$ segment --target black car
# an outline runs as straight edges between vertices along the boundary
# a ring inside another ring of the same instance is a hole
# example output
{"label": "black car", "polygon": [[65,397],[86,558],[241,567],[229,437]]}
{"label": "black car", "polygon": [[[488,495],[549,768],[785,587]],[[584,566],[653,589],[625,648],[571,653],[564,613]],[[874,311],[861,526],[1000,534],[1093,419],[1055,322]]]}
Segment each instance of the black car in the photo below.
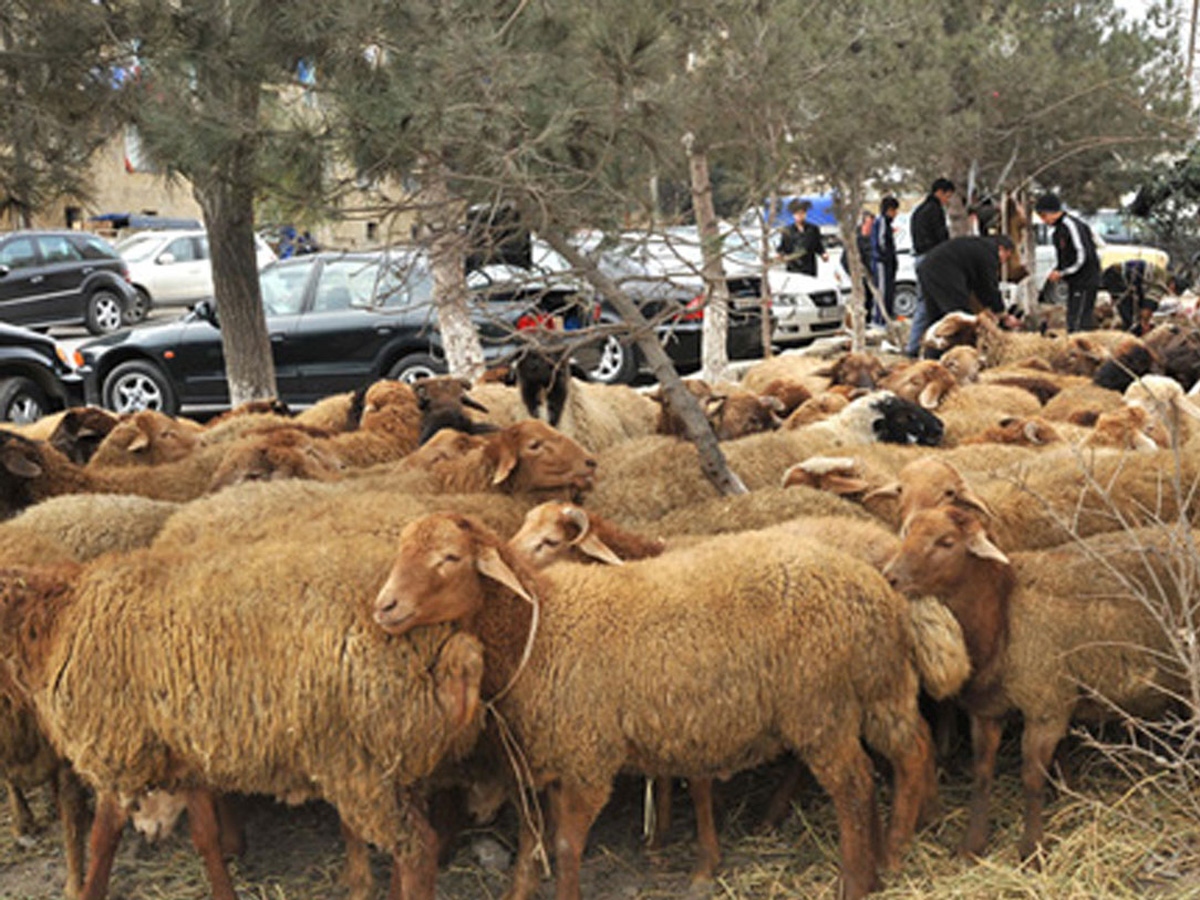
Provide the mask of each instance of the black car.
{"label": "black car", "polygon": [[50,412],[82,404],[84,397],[83,379],[76,369],[72,356],[60,345],[48,337],[27,329],[0,324],[0,420],[18,423],[31,422]]}
{"label": "black car", "polygon": [[[432,307],[433,281],[423,254],[402,251],[389,253],[323,253],[284,260],[262,269],[260,281],[280,397],[289,403],[303,404],[386,377],[409,380],[446,371],[441,339]],[[168,324],[146,327],[87,342],[80,347],[89,401],[121,413],[148,408],[174,413],[184,406],[225,406],[229,400],[217,313],[206,300],[181,319]],[[473,278],[473,317],[489,356],[500,356],[512,348],[514,331],[552,315],[560,318],[594,314],[591,302],[577,297],[575,287],[489,282],[484,278]]]}
{"label": "black car", "polygon": [[76,231],[20,231],[0,235],[0,321],[34,328],[83,323],[92,334],[107,334],[119,329],[135,296],[125,263],[111,246],[97,235]]}

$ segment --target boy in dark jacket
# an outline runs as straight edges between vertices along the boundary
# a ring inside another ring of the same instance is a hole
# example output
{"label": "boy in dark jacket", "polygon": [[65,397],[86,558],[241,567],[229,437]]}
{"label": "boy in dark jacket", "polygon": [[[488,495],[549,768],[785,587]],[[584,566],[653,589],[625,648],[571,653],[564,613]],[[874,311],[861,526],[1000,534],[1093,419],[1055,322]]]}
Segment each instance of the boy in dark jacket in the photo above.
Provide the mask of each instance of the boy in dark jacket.
{"label": "boy in dark jacket", "polygon": [[1056,268],[1049,273],[1048,282],[1064,281],[1068,287],[1067,314],[1068,333],[1094,329],[1093,311],[1100,280],[1100,265],[1093,235],[1088,225],[1077,217],[1064,211],[1057,195],[1048,192],[1037,199],[1034,208],[1042,222],[1053,227],[1053,242],[1057,257]]}
{"label": "boy in dark jacket", "polygon": [[794,221],[783,229],[777,251],[784,260],[788,271],[801,273],[813,276],[817,275],[817,255],[827,261],[828,257],[819,229],[816,225],[807,222],[806,218],[811,205],[808,201],[793,201],[788,205]]}

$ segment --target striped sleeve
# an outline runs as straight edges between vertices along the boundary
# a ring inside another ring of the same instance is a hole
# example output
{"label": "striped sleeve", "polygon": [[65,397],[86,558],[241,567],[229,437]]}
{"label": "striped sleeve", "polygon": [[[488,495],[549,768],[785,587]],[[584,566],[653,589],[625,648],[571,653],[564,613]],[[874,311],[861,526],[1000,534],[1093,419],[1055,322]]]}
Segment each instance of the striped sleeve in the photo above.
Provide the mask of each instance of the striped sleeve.
{"label": "striped sleeve", "polygon": [[1069,215],[1063,216],[1063,222],[1071,239],[1075,254],[1074,260],[1070,266],[1060,269],[1060,274],[1064,277],[1068,277],[1081,270],[1087,258],[1086,250],[1079,232],[1078,223]]}

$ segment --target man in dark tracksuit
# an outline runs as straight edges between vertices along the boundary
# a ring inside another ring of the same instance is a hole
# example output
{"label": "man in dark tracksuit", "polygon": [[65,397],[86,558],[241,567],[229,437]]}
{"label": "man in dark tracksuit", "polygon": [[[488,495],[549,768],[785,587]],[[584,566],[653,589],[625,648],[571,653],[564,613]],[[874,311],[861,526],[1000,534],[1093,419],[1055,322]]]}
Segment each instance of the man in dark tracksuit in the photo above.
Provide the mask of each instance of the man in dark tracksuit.
{"label": "man in dark tracksuit", "polygon": [[1100,280],[1100,265],[1093,235],[1088,225],[1073,215],[1065,212],[1057,195],[1048,192],[1037,199],[1034,207],[1042,222],[1053,227],[1053,242],[1057,257],[1056,268],[1049,273],[1048,281],[1052,283],[1064,280],[1068,287],[1067,316],[1067,332],[1092,330],[1094,326],[1093,311]]}
{"label": "man in dark tracksuit", "polygon": [[[873,278],[878,292],[878,297],[889,320],[894,316],[894,303],[896,275],[898,263],[893,231],[893,224],[899,210],[899,201],[891,195],[883,197],[880,206],[880,213],[872,227],[871,240],[871,265]],[[876,306],[876,313],[872,318],[875,324],[884,324],[884,319]]]}
{"label": "man in dark tracksuit", "polygon": [[[978,300],[979,304],[1000,314],[1005,312],[999,288],[1001,264],[1009,259],[1013,251],[1013,242],[1005,236],[989,237],[965,236],[951,239],[937,246],[927,254],[916,272],[932,323],[951,312],[973,312],[970,301],[972,296]],[[1009,318],[1005,317],[1006,324],[1013,324]]]}
{"label": "man in dark tracksuit", "polygon": [[[944,178],[938,178],[933,182],[929,195],[916,208],[910,216],[910,229],[914,259],[914,266],[919,268],[924,256],[937,246],[949,239],[945,208],[954,193],[954,183]],[[932,322],[918,283],[916,307],[905,352],[910,357],[917,357],[922,335]]]}
{"label": "man in dark tracksuit", "polygon": [[806,217],[811,205],[808,201],[794,201],[788,207],[795,221],[783,229],[777,251],[784,260],[787,271],[803,273],[815,277],[817,273],[817,256],[828,259],[819,228],[814,224],[807,222]]}

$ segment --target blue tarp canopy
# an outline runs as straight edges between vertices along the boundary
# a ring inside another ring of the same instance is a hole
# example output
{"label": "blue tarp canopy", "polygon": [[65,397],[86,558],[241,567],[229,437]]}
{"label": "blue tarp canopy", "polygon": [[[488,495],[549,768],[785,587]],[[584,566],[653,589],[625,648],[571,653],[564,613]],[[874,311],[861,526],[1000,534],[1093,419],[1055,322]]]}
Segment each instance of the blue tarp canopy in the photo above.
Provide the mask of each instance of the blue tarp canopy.
{"label": "blue tarp canopy", "polygon": [[795,195],[778,197],[779,204],[773,217],[770,213],[770,199],[763,204],[763,219],[770,228],[782,227],[793,223],[793,214],[787,209],[793,201],[807,200],[811,205],[807,215],[807,221],[818,226],[833,226],[837,224],[833,212],[833,194],[819,194],[815,195]]}
{"label": "blue tarp canopy", "polygon": [[203,227],[199,220],[184,218],[172,218],[149,215],[142,215],[130,213],[107,213],[90,217],[89,222],[110,222],[115,229],[198,229]]}

